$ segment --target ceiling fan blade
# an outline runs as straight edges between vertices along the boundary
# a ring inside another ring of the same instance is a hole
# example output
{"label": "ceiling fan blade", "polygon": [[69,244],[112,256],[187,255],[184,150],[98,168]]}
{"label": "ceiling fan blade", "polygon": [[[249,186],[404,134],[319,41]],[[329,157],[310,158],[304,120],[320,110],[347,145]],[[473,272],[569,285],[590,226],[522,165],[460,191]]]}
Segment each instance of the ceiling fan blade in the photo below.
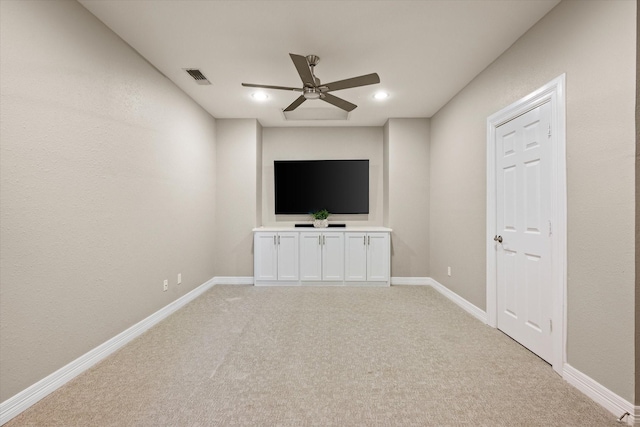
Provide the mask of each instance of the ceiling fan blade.
{"label": "ceiling fan blade", "polygon": [[351,103],[345,100],[327,93],[325,93],[321,98],[322,100],[331,104],[348,112],[349,112],[357,108],[357,105]]}
{"label": "ceiling fan blade", "polygon": [[302,95],[299,97],[291,104],[286,108],[284,110],[285,112],[292,111],[294,110],[304,102],[306,101],[306,98]]}
{"label": "ceiling fan blade", "polygon": [[321,85],[321,88],[327,87],[326,92],[344,89],[362,86],[380,83],[380,79],[377,73],[370,74],[352,78]]}
{"label": "ceiling fan blade", "polygon": [[242,86],[249,87],[263,88],[270,89],[275,89],[293,91],[297,91],[301,92],[304,90],[300,88],[288,87],[280,86],[266,85],[256,84],[242,83]]}
{"label": "ceiling fan blade", "polygon": [[299,74],[302,81],[305,86],[314,87],[315,85],[315,81],[310,69],[310,67],[306,57],[290,53],[290,56]]}

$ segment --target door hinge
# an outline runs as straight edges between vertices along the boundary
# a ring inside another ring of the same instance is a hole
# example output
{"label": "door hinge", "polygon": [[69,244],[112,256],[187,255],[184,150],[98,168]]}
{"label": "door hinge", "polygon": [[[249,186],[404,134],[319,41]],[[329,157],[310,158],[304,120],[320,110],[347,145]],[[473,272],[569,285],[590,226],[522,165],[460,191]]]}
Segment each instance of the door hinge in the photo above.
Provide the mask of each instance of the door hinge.
{"label": "door hinge", "polygon": [[548,137],[551,138],[551,126],[549,123],[548,130]]}
{"label": "door hinge", "polygon": [[550,333],[551,333],[553,329],[552,320],[553,319],[549,319],[549,329]]}
{"label": "door hinge", "polygon": [[550,219],[548,222],[548,232],[550,238],[552,235],[552,223]]}

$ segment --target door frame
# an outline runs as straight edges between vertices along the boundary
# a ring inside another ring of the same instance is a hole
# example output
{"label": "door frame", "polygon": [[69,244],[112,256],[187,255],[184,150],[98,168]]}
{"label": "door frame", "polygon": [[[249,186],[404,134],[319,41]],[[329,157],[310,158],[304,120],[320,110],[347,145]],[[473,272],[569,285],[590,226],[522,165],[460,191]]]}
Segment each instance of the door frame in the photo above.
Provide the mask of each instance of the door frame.
{"label": "door frame", "polygon": [[552,367],[561,376],[566,358],[566,323],[567,245],[567,197],[566,174],[566,130],[565,87],[566,75],[562,74],[537,90],[495,113],[487,118],[487,151],[486,232],[486,302],[487,324],[497,329],[497,274],[496,267],[497,255],[496,244],[493,239],[496,234],[496,147],[495,140],[497,127],[547,102],[551,102],[551,207],[552,235],[551,244],[552,318],[552,340],[553,346]]}

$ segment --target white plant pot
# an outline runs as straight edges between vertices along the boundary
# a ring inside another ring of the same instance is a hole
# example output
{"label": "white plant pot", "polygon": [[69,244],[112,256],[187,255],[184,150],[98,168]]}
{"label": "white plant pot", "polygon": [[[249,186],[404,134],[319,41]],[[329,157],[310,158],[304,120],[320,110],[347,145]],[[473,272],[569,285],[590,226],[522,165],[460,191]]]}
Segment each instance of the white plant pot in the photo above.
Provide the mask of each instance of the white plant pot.
{"label": "white plant pot", "polygon": [[317,228],[324,228],[328,227],[328,219],[325,219],[321,220],[317,219],[313,221],[313,226]]}

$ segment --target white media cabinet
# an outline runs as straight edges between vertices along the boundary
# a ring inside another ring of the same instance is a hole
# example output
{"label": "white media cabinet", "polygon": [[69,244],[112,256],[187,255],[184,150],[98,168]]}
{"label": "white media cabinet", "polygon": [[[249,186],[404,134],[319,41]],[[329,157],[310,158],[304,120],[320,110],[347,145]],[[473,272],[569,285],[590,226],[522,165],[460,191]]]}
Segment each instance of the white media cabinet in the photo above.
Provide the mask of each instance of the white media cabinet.
{"label": "white media cabinet", "polygon": [[308,285],[361,285],[390,286],[390,235],[391,229],[383,227],[331,227],[327,228],[293,227],[261,227],[254,229],[254,282],[256,286],[283,285],[287,286]]}

